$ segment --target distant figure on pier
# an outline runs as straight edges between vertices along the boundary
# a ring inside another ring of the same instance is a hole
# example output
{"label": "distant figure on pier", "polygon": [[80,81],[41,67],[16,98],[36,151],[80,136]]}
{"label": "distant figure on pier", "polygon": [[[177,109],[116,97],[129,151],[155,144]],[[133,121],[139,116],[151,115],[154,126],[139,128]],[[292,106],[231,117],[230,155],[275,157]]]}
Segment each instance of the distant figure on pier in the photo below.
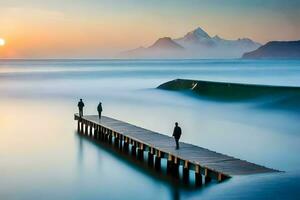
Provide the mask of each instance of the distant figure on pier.
{"label": "distant figure on pier", "polygon": [[102,104],[103,103],[99,102],[97,109],[99,117],[100,120],[101,118],[101,114],[103,109],[102,108]]}
{"label": "distant figure on pier", "polygon": [[82,117],[83,115],[83,107],[85,106],[81,98],[80,101],[78,103],[79,112],[79,116]]}
{"label": "distant figure on pier", "polygon": [[176,121],[175,126],[173,133],[173,137],[175,138],[176,145],[176,149],[179,149],[179,140],[182,132],[180,127],[178,125],[178,121],[177,123]]}

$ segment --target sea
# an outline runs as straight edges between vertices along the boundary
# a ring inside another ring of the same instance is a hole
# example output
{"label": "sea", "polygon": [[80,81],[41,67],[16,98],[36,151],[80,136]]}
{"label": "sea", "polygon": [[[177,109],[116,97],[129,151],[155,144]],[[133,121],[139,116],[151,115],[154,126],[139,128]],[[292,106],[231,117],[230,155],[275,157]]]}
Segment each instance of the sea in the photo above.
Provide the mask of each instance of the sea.
{"label": "sea", "polygon": [[[295,102],[286,106],[282,106],[286,101],[278,103],[278,98],[270,97],[245,99],[236,101],[228,101],[206,98],[181,91],[172,91],[157,89],[160,84],[176,79],[187,79],[260,85],[300,87],[300,60],[243,60],[239,59],[185,60],[58,60],[0,60],[0,200],[23,200],[41,199],[45,200],[66,199],[195,199],[300,199],[300,102]],[[221,183],[212,182],[201,187],[187,187],[176,183],[162,172],[155,172],[144,164],[138,164],[133,160],[120,154],[108,146],[94,142],[78,135],[74,113],[78,113],[77,102],[81,97],[85,103],[84,114],[96,114],[97,103],[102,102],[103,115],[111,117],[171,136],[175,122],[179,123],[183,132],[181,141],[193,144],[271,168],[283,171],[279,173],[262,174],[246,176],[235,176]],[[285,99],[284,93],[279,99]]]}

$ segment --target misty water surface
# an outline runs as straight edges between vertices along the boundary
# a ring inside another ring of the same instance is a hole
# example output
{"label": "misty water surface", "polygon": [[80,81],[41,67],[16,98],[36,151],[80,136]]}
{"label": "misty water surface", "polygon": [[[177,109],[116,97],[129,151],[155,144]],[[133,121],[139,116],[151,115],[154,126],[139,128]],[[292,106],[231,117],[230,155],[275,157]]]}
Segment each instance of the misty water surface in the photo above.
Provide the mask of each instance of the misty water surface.
{"label": "misty water surface", "polygon": [[[299,196],[300,160],[298,153],[300,149],[300,116],[299,109],[282,109],[273,104],[274,99],[255,99],[236,102],[223,102],[194,96],[188,93],[174,92],[155,89],[161,83],[178,78],[258,84],[294,86],[300,86],[300,61],[273,60],[263,61],[221,60],[74,60],[5,61],[1,60],[0,65],[0,109],[2,113],[0,117],[0,171],[1,175],[0,186],[0,199],[179,199],[242,199],[268,199],[295,199]],[[77,110],[76,106],[79,98],[83,98],[86,105],[85,114],[95,114],[97,105],[100,100],[103,104],[103,114],[169,135],[172,131],[174,122],[178,120],[183,130],[183,141],[273,168],[285,171],[285,173],[235,177],[221,184],[212,184],[195,190],[173,185],[162,177],[142,167],[138,167],[131,161],[118,155],[108,148],[82,138],[76,134],[76,124],[72,117]]]}

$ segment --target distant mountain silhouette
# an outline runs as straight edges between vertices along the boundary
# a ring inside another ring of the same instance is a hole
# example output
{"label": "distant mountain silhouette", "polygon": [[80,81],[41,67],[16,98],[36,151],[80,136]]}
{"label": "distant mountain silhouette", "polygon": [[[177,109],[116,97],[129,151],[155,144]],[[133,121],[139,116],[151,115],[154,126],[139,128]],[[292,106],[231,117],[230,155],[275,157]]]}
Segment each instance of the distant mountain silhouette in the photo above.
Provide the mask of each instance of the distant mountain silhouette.
{"label": "distant mountain silhouette", "polygon": [[184,49],[183,47],[175,42],[169,37],[159,38],[151,47],[150,45],[149,49],[150,49],[171,50],[180,50]]}
{"label": "distant mountain silhouette", "polygon": [[142,47],[135,49],[123,52],[119,55],[122,57],[139,58],[239,58],[246,52],[252,51],[256,49],[261,46],[259,43],[255,42],[250,39],[246,38],[234,40],[229,40],[223,39],[217,35],[212,37],[202,29],[200,27],[188,33],[185,36],[177,39],[171,39],[170,37],[166,37],[158,39],[154,44],[147,48]]}
{"label": "distant mountain silhouette", "polygon": [[141,47],[131,50],[123,52],[119,55],[122,57],[133,58],[170,58],[181,55],[184,48],[180,45],[175,42],[169,37],[163,37],[165,38],[160,38],[153,44],[147,48]]}
{"label": "distant mountain silhouette", "polygon": [[242,58],[249,59],[263,59],[274,58],[293,59],[300,58],[300,41],[272,41],[262,46],[256,50],[251,52],[245,53]]}

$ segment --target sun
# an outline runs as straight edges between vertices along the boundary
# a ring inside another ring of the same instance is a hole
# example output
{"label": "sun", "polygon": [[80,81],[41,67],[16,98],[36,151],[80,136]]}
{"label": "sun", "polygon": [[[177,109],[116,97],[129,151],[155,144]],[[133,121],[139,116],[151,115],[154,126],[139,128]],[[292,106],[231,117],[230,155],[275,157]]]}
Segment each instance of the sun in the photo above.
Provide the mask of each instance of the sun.
{"label": "sun", "polygon": [[5,40],[2,38],[0,38],[0,46],[4,46],[5,44]]}

